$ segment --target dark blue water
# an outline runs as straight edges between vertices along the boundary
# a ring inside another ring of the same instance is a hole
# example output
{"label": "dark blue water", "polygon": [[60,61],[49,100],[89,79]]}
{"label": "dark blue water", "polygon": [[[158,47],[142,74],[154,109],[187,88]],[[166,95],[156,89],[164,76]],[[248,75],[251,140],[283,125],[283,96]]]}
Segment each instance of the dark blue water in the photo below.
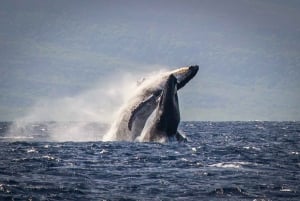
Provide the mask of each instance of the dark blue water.
{"label": "dark blue water", "polygon": [[165,144],[153,143],[105,142],[98,141],[84,142],[57,142],[47,139],[47,124],[32,124],[32,135],[25,138],[9,137],[5,134],[10,123],[1,123],[0,156],[0,200],[300,200],[300,122],[183,122],[180,127],[189,138],[189,142],[180,144],[174,142]]}

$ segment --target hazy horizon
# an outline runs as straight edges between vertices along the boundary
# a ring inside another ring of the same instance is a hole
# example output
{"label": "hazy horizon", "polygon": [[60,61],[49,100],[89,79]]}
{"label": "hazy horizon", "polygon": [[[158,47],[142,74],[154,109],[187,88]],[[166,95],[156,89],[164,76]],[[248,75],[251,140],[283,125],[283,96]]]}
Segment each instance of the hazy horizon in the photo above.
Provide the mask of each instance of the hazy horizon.
{"label": "hazy horizon", "polygon": [[180,109],[182,121],[250,121],[254,120],[271,121],[300,121],[300,2],[295,0],[286,1],[272,0],[237,0],[217,1],[213,0],[165,1],[75,1],[69,1],[3,0],[0,7],[0,121],[29,120],[88,121],[107,121],[111,120],[136,81],[147,74],[164,69],[174,69],[179,67],[197,64],[200,68],[197,76],[179,92]]}

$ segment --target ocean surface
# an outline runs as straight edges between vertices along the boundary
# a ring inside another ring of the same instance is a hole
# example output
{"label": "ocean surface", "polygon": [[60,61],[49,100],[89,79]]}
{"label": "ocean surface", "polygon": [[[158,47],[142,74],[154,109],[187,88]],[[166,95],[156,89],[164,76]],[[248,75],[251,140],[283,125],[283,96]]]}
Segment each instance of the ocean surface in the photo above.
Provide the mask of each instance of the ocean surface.
{"label": "ocean surface", "polygon": [[118,142],[101,142],[97,136],[104,126],[95,123],[91,124],[74,137],[74,142],[72,134],[66,136],[62,133],[56,133],[63,138],[53,138],[53,129],[58,126],[72,130],[76,122],[70,123],[47,122],[41,123],[29,123],[19,131],[8,129],[14,124],[7,122],[0,123],[0,200],[250,200],[254,201],[273,200],[300,200],[300,122],[266,122],[254,121],[252,122],[184,122],[180,123],[180,129],[190,140],[186,143],[171,142],[166,144],[152,143]]}

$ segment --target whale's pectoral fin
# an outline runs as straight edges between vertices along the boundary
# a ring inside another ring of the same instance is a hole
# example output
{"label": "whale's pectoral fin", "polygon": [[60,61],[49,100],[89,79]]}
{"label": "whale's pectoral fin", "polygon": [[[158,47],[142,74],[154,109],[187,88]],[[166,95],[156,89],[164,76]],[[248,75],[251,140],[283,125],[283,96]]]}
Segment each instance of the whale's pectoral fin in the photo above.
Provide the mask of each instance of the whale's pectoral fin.
{"label": "whale's pectoral fin", "polygon": [[175,136],[178,142],[187,142],[187,140],[186,136],[185,136],[180,133],[178,132],[180,131],[177,131],[176,136]]}
{"label": "whale's pectoral fin", "polygon": [[131,113],[131,115],[128,122],[128,128],[131,132],[132,126],[132,125],[137,115],[137,114],[140,110],[142,108],[147,104],[149,104],[147,103],[154,101],[152,102],[156,101],[157,97],[155,93],[154,95],[149,96],[148,98],[143,101],[138,105],[135,107]]}

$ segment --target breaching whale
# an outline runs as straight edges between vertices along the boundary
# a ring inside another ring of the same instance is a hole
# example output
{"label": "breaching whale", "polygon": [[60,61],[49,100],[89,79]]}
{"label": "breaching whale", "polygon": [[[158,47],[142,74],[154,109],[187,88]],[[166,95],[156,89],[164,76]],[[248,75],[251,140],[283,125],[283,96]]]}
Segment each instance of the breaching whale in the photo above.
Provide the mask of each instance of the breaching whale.
{"label": "breaching whale", "polygon": [[188,67],[183,67],[175,70],[162,73],[155,75],[144,80],[137,86],[136,91],[129,101],[123,107],[120,112],[118,117],[115,122],[111,125],[110,129],[103,139],[105,141],[135,141],[138,136],[140,136],[147,120],[151,114],[155,109],[157,105],[157,101],[162,91],[169,76],[173,74],[177,80],[177,90],[183,87],[195,76],[198,71],[199,67],[197,66],[190,66]]}
{"label": "breaching whale", "polygon": [[177,80],[172,73],[168,78],[158,100],[158,103],[155,109],[147,120],[141,135],[137,139],[137,141],[146,142],[165,142],[172,138],[174,138],[177,134],[177,130],[180,120],[180,112],[178,103],[177,88]]}

